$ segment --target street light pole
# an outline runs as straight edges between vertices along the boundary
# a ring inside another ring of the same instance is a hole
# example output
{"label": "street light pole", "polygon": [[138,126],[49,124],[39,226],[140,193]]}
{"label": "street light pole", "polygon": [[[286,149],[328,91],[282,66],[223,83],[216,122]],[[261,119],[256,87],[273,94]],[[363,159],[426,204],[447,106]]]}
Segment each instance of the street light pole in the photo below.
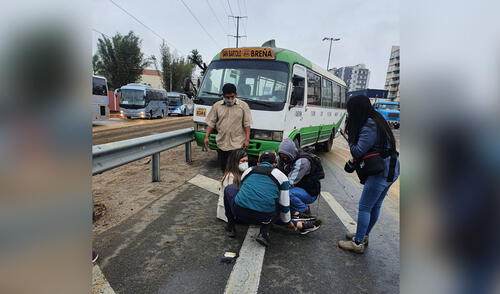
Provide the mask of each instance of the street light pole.
{"label": "street light pole", "polygon": [[329,52],[327,66],[326,68],[328,72],[329,66],[331,53],[332,43],[334,41],[338,41],[341,39],[339,38],[330,37],[327,37],[323,38],[323,41],[328,40],[330,41]]}

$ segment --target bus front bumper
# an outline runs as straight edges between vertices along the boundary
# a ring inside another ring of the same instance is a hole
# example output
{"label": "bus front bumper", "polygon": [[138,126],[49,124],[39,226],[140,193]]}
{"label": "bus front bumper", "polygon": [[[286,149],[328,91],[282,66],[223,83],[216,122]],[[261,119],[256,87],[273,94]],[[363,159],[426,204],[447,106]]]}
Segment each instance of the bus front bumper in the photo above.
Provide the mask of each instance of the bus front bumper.
{"label": "bus front bumper", "polygon": [[[279,146],[281,142],[271,141],[259,140],[251,139],[249,148],[247,149],[247,153],[253,156],[257,156],[263,151],[273,151],[278,152]],[[203,147],[204,145],[205,133],[201,132],[195,131],[195,138],[198,146]],[[218,150],[215,139],[217,134],[211,134],[209,140],[209,148],[213,150]]]}
{"label": "bus front bumper", "polygon": [[145,113],[145,111],[140,109],[138,110],[120,110],[120,116],[126,118],[124,117],[137,118],[144,118],[149,117],[149,114]]}

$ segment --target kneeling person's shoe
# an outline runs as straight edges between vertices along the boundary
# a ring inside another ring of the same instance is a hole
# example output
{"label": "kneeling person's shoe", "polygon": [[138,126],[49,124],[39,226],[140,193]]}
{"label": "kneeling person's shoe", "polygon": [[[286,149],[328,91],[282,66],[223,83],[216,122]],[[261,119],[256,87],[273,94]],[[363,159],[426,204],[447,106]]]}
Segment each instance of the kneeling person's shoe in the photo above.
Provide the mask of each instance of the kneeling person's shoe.
{"label": "kneeling person's shoe", "polygon": [[[346,235],[346,239],[349,240],[354,240],[354,239],[356,235],[356,233],[351,232],[347,232]],[[368,236],[365,236],[363,240],[363,244],[366,246],[364,247],[368,246],[368,242],[369,242]]]}
{"label": "kneeling person's shoe", "polygon": [[298,214],[292,214],[292,220],[299,221],[307,221],[316,220],[316,216],[314,216],[304,213],[299,212]]}
{"label": "kneeling person's shoe", "polygon": [[342,249],[354,252],[359,254],[363,254],[365,249],[365,245],[363,243],[357,244],[353,241],[352,240],[348,241],[346,241],[342,240],[338,242],[338,246]]}
{"label": "kneeling person's shoe", "polygon": [[300,230],[300,234],[307,234],[311,232],[313,232],[319,229],[321,225],[321,220],[317,219],[319,220],[303,221],[302,222],[302,227]]}
{"label": "kneeling person's shoe", "polygon": [[266,247],[268,247],[270,244],[269,236],[270,235],[266,234],[259,233],[257,237],[256,236],[256,241],[260,243],[262,245]]}
{"label": "kneeling person's shoe", "polygon": [[234,225],[227,224],[225,229],[228,233],[227,232],[228,237],[233,238],[235,238],[237,235],[237,233]]}

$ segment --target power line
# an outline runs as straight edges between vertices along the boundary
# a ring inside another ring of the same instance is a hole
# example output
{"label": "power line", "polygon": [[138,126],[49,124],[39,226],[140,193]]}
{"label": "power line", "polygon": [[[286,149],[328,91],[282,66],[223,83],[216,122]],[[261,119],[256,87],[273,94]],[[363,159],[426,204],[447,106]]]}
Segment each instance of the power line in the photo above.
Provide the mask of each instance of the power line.
{"label": "power line", "polygon": [[105,36],[106,37],[110,39],[111,39],[111,37],[93,28],[92,29],[93,31]]}
{"label": "power line", "polygon": [[227,32],[224,28],[222,24],[216,14],[213,8],[209,2],[209,0],[206,0],[207,3],[211,11],[221,28],[224,33],[227,34]]}
{"label": "power line", "polygon": [[[231,7],[230,2],[231,1],[227,0],[227,5],[228,3],[229,9],[231,14],[230,15],[234,15],[234,14]],[[233,21],[235,25],[236,27],[237,25],[234,19],[233,20]],[[229,15],[227,16],[230,17]]]}
{"label": "power line", "polygon": [[201,23],[188,6],[184,1],[185,0],[180,0],[183,4],[188,10],[193,17],[205,32],[216,45],[218,48],[221,47],[217,42],[210,34]]}
{"label": "power line", "polygon": [[236,0],[237,2],[238,7],[239,15],[241,15],[241,11],[240,2],[239,0]]}
{"label": "power line", "polygon": [[169,42],[163,37],[136,17],[129,12],[125,9],[112,0],[109,0],[109,1],[124,12],[131,17],[140,24],[146,28],[155,35],[159,38],[164,42],[166,43],[183,54],[185,55],[184,52],[175,47],[172,43]]}

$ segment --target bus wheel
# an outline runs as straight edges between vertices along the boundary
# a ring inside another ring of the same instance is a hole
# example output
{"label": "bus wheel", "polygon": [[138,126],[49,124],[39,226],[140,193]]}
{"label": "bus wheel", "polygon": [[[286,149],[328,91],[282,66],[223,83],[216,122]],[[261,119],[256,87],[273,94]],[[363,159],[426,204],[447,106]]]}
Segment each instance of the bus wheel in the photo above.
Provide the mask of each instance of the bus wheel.
{"label": "bus wheel", "polygon": [[328,141],[315,144],[315,150],[318,152],[330,152],[332,148],[333,144],[333,135],[332,133]]}
{"label": "bus wheel", "polygon": [[188,108],[184,109],[184,116],[187,116],[188,115],[187,110],[187,109]]}
{"label": "bus wheel", "polygon": [[131,119],[131,116],[128,116],[125,118],[130,119]]}
{"label": "bus wheel", "polygon": [[153,118],[153,112],[154,111],[150,110],[150,115],[149,119],[152,120]]}
{"label": "bus wheel", "polygon": [[165,118],[165,114],[163,109],[162,112],[161,118],[163,118],[161,119]]}

